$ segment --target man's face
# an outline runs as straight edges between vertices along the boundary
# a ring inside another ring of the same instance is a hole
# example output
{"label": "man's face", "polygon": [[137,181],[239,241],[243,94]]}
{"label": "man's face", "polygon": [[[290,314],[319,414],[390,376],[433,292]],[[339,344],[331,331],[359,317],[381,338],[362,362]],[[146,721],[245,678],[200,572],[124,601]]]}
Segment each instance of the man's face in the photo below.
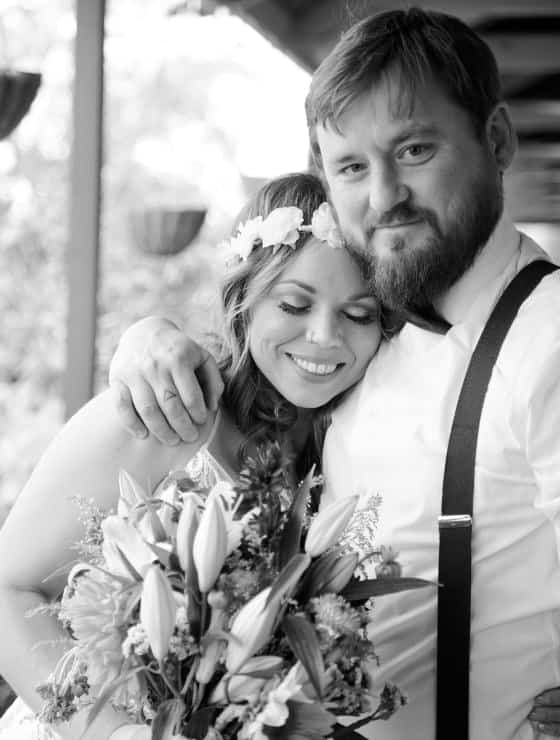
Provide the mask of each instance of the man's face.
{"label": "man's face", "polygon": [[502,210],[501,176],[486,131],[478,137],[466,112],[449,100],[435,82],[417,86],[412,107],[402,96],[397,75],[387,75],[347,109],[335,126],[329,124],[317,126],[317,138],[331,198],[349,246],[362,254],[368,264],[373,291],[390,308],[420,308],[435,301],[465,272],[494,229]]}

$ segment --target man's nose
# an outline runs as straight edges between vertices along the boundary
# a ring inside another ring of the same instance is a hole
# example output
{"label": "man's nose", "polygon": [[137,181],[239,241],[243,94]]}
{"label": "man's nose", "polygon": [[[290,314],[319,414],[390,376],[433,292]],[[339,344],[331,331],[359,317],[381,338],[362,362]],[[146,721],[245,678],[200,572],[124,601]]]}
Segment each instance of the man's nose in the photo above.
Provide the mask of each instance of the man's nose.
{"label": "man's nose", "polygon": [[369,189],[369,205],[371,210],[375,215],[377,221],[381,220],[385,214],[389,212],[398,204],[406,200],[408,196],[408,189],[400,180],[396,171],[390,164],[381,164],[372,169],[370,174]]}

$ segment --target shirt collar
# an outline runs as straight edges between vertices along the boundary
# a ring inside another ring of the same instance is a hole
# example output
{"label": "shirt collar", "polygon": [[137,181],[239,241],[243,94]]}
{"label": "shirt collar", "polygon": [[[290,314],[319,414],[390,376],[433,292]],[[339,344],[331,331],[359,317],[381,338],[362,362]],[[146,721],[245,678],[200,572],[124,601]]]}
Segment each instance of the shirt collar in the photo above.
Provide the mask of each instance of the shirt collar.
{"label": "shirt collar", "polygon": [[436,312],[452,325],[461,323],[472,316],[473,311],[486,315],[511,277],[510,273],[519,253],[521,237],[508,215],[504,213],[500,219],[488,241],[477,256],[473,264],[435,304]]}

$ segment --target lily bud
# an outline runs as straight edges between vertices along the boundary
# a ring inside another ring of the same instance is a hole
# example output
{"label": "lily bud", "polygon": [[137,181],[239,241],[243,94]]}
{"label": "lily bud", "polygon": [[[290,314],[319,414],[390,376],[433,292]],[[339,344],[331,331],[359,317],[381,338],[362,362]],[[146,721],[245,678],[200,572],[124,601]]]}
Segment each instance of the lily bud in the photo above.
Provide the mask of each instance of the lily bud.
{"label": "lily bud", "polygon": [[305,551],[313,557],[320,555],[339,541],[351,518],[358,502],[358,495],[343,498],[328,505],[321,510],[312,521],[306,536]]}
{"label": "lily bud", "polygon": [[156,495],[162,502],[158,511],[159,518],[165,531],[167,536],[171,538],[176,534],[177,525],[176,516],[176,511],[178,507],[179,495],[176,481],[172,480],[162,483],[162,488]]}
{"label": "lily bud", "polygon": [[187,583],[191,582],[194,571],[193,550],[193,544],[196,532],[199,524],[200,516],[196,498],[191,495],[186,495],[184,501],[183,508],[180,515],[177,527],[176,538],[176,549],[179,562],[186,576]]}
{"label": "lily bud", "polygon": [[128,473],[124,470],[120,470],[118,478],[119,492],[119,498],[117,506],[117,512],[120,517],[129,517],[134,509],[140,504],[145,503],[148,499],[147,491]]}
{"label": "lily bud", "polygon": [[148,505],[143,515],[139,519],[137,525],[138,529],[147,541],[153,543],[164,542],[167,538],[165,531],[157,513]]}
{"label": "lily bud", "polygon": [[168,652],[170,639],[175,627],[177,606],[174,594],[167,578],[157,564],[151,566],[146,573],[144,580],[140,608],[140,622],[146,632],[151,649],[157,660],[161,662]]}
{"label": "lily bud", "polygon": [[270,586],[259,593],[243,606],[234,619],[230,631],[232,638],[228,643],[226,654],[226,666],[229,673],[237,673],[244,663],[262,648],[270,638],[281,604],[280,599],[272,599],[270,603],[266,604],[270,590]]}
{"label": "lily bud", "polygon": [[199,586],[201,593],[207,593],[214,585],[226,558],[228,541],[226,522],[222,506],[217,496],[209,496],[193,541],[193,557],[198,577]]}

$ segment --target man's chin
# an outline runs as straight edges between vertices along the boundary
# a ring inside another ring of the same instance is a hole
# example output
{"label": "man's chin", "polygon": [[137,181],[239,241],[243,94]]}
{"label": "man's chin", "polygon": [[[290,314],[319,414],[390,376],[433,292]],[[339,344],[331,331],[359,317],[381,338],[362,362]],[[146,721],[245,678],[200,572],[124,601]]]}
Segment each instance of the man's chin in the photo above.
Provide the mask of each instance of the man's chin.
{"label": "man's chin", "polygon": [[418,252],[425,250],[434,236],[433,231],[425,222],[421,223],[417,222],[406,226],[381,228],[376,230],[370,238],[368,244],[368,252],[380,261],[388,260],[389,261],[398,260],[402,254],[411,251]]}

